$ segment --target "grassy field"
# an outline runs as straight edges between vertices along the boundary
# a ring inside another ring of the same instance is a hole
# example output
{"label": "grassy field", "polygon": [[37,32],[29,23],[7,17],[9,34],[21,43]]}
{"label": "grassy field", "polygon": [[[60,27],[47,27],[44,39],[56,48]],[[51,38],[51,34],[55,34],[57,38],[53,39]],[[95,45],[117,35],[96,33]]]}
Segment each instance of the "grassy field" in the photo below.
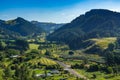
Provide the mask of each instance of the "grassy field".
{"label": "grassy field", "polygon": [[[40,69],[36,69],[34,70],[36,74],[44,74],[45,72],[45,70]],[[49,72],[48,70],[47,72]]]}
{"label": "grassy field", "polygon": [[65,64],[71,65],[78,64],[82,63],[82,60],[68,60],[64,62],[66,63]]}
{"label": "grassy field", "polygon": [[38,50],[39,45],[37,44],[31,43],[33,44],[29,44],[29,47],[31,50],[34,49]]}
{"label": "grassy field", "polygon": [[108,38],[102,38],[98,39],[94,38],[95,39],[91,39],[89,40],[95,41],[95,45],[97,45],[104,49],[106,49],[110,43],[114,43],[116,41],[116,37],[112,37]]}
{"label": "grassy field", "polygon": [[25,52],[28,53],[32,51],[30,50],[36,49],[34,50],[38,50],[39,45],[38,44],[30,43],[29,45],[29,49]]}
{"label": "grassy field", "polygon": [[[86,72],[86,71],[82,69],[83,70],[79,69],[76,69],[76,71],[80,73],[81,74],[82,74],[88,78],[94,80],[120,80],[120,76],[114,76],[111,74],[106,74],[99,71],[95,72]],[[92,79],[93,75],[94,73],[96,75],[96,79]]]}
{"label": "grassy field", "polygon": [[43,58],[38,59],[34,59],[29,61],[31,63],[35,64],[39,62],[43,65],[54,65],[58,64],[54,61],[47,58],[41,57]]}
{"label": "grassy field", "polygon": [[54,65],[58,64],[54,61],[43,57],[39,60],[41,64],[46,65]]}

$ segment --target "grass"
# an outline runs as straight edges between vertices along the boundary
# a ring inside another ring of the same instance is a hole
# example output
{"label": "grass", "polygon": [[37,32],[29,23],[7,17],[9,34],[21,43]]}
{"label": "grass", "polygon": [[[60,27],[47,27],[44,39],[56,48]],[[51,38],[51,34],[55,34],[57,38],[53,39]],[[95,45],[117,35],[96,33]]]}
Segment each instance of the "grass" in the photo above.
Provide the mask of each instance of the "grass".
{"label": "grass", "polygon": [[34,42],[36,40],[34,39],[30,39],[26,41],[30,42]]}
{"label": "grass", "polygon": [[43,57],[39,60],[41,64],[46,65],[54,65],[58,64],[54,61]]}
{"label": "grass", "polygon": [[94,80],[105,80],[104,75],[106,75],[100,72],[86,72],[85,70],[77,69],[75,70],[77,71],[81,74],[82,74],[88,78],[90,79],[94,76],[92,75],[95,74],[97,75],[97,78]]}
{"label": "grass", "polygon": [[40,64],[45,65],[56,65],[58,64],[54,61],[50,59],[42,57],[43,58],[38,59],[34,59],[29,61],[31,63],[38,64],[36,63],[40,62]]}
{"label": "grass", "polygon": [[65,80],[76,80],[76,78],[72,76],[66,75],[68,74],[63,74],[62,76],[60,75],[55,75],[48,80],[60,80],[61,78],[61,80],[65,78]]}
{"label": "grass", "polygon": [[30,43],[29,45],[29,49],[25,52],[28,53],[32,51],[30,50],[36,49],[34,50],[38,50],[39,45],[34,43]]}
{"label": "grass", "polygon": [[98,39],[94,38],[90,40],[95,41],[95,45],[97,45],[104,49],[106,49],[110,43],[114,43],[116,41],[116,37],[112,37],[108,38],[102,38]]}
{"label": "grass", "polygon": [[[90,79],[95,80],[120,80],[120,76],[113,76],[113,74],[106,74],[102,72],[98,71],[94,72],[86,72],[86,71],[82,69],[83,70],[79,69],[75,69],[76,71]],[[96,75],[96,79],[92,79],[93,75],[94,73]]]}
{"label": "grass", "polygon": [[66,59],[65,64],[72,65],[78,64],[82,63],[82,60],[67,60]]}
{"label": "grass", "polygon": [[30,44],[29,45],[30,50],[34,49],[38,50],[39,45],[37,44],[32,43]]}
{"label": "grass", "polygon": [[52,54],[52,57],[55,58],[59,58],[59,55],[57,54]]}
{"label": "grass", "polygon": [[45,73],[45,71],[41,69],[36,69],[34,70],[36,74],[41,74]]}

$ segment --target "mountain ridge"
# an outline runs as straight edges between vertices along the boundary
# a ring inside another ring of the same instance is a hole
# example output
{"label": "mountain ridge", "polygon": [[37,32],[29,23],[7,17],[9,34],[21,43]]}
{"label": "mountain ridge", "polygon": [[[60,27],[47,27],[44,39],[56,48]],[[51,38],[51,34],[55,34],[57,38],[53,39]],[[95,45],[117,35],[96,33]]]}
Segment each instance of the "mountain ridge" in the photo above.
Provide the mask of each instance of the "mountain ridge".
{"label": "mountain ridge", "polygon": [[37,25],[35,26],[40,27],[44,29],[47,33],[51,33],[58,29],[64,25],[66,24],[64,23],[57,23],[45,22],[32,21],[31,22],[31,23]]}
{"label": "mountain ridge", "polygon": [[30,22],[20,17],[17,18],[12,20],[3,21],[2,19],[0,22],[0,27],[6,29],[10,31],[12,31],[16,33],[18,33],[22,36],[26,36],[34,34],[38,34],[44,31],[43,30],[43,29],[39,27],[39,28]]}
{"label": "mountain ridge", "polygon": [[83,14],[76,18],[74,20],[60,28],[53,33],[48,36],[47,39],[51,41],[60,41],[64,42],[68,44],[72,47],[74,46],[76,48],[81,46],[76,43],[81,43],[83,41],[87,39],[93,38],[104,37],[113,37],[118,36],[120,35],[119,31],[120,33],[120,13],[118,12],[114,12],[109,10],[103,9],[93,9],[89,11],[84,14]]}

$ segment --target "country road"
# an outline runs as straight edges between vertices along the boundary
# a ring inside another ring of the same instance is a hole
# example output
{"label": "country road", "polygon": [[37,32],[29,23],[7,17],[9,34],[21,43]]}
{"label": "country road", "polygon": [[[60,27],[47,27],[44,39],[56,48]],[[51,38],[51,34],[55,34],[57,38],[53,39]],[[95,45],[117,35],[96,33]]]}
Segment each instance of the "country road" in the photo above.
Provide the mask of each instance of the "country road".
{"label": "country road", "polygon": [[76,71],[72,69],[71,69],[70,65],[68,65],[62,62],[58,61],[56,61],[58,64],[64,68],[64,70],[68,70],[70,73],[79,78],[84,78],[86,80],[90,80],[85,77],[86,76],[81,75]]}

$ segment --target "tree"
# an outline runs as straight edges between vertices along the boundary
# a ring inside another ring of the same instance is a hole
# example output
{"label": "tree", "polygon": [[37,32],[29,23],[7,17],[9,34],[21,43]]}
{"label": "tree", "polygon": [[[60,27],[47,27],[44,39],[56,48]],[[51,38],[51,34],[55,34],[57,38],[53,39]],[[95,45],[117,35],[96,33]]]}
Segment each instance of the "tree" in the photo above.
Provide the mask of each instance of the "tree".
{"label": "tree", "polygon": [[116,44],[118,49],[119,47],[120,49],[120,37],[117,37]]}
{"label": "tree", "polygon": [[4,50],[6,46],[5,42],[0,41],[0,50]]}
{"label": "tree", "polygon": [[24,63],[23,65],[19,67],[18,65],[15,71],[15,79],[22,80],[30,80],[31,76],[30,77],[30,72],[28,68]]}
{"label": "tree", "polygon": [[69,55],[74,55],[74,53],[75,52],[71,51],[70,50]]}
{"label": "tree", "polygon": [[10,78],[12,76],[11,73],[11,69],[8,67],[6,67],[3,71],[3,77],[5,80],[9,80],[7,79]]}
{"label": "tree", "polygon": [[46,49],[45,55],[50,56],[51,54],[51,52],[47,50]]}
{"label": "tree", "polygon": [[118,66],[118,65],[115,64],[113,68],[113,72],[116,77],[119,71]]}
{"label": "tree", "polygon": [[106,51],[105,53],[105,57],[106,63],[107,65],[112,66],[115,64],[115,61],[113,52],[109,51]]}
{"label": "tree", "polygon": [[18,50],[13,49],[9,49],[7,50],[8,56],[17,55],[21,54],[20,53],[20,51]]}
{"label": "tree", "polygon": [[19,71],[20,69],[18,65],[15,65],[15,73],[14,74],[15,78],[20,78],[20,72]]}
{"label": "tree", "polygon": [[36,74],[36,72],[34,70],[32,73],[32,78],[35,80],[37,79]]}
{"label": "tree", "polygon": [[113,73],[113,68],[111,67],[107,67],[107,73],[109,74]]}
{"label": "tree", "polygon": [[47,76],[47,71],[46,70],[44,71],[45,77],[46,79]]}
{"label": "tree", "polygon": [[4,52],[0,52],[0,61],[4,61],[5,59],[5,53]]}
{"label": "tree", "polygon": [[97,77],[96,74],[93,74],[93,79],[95,79]]}
{"label": "tree", "polygon": [[99,66],[97,64],[94,64],[90,65],[89,69],[87,69],[88,72],[92,72],[97,71],[99,70]]}
{"label": "tree", "polygon": [[110,51],[113,51],[115,48],[115,44],[111,43],[109,44],[107,49]]}
{"label": "tree", "polygon": [[103,49],[99,46],[98,45],[94,45],[94,46],[90,48],[85,51],[87,53],[99,53],[99,54],[103,53]]}
{"label": "tree", "polygon": [[27,41],[18,39],[18,40],[15,41],[16,46],[21,50],[25,50],[29,49],[29,45]]}
{"label": "tree", "polygon": [[88,60],[85,56],[83,59],[83,64],[88,64]]}

